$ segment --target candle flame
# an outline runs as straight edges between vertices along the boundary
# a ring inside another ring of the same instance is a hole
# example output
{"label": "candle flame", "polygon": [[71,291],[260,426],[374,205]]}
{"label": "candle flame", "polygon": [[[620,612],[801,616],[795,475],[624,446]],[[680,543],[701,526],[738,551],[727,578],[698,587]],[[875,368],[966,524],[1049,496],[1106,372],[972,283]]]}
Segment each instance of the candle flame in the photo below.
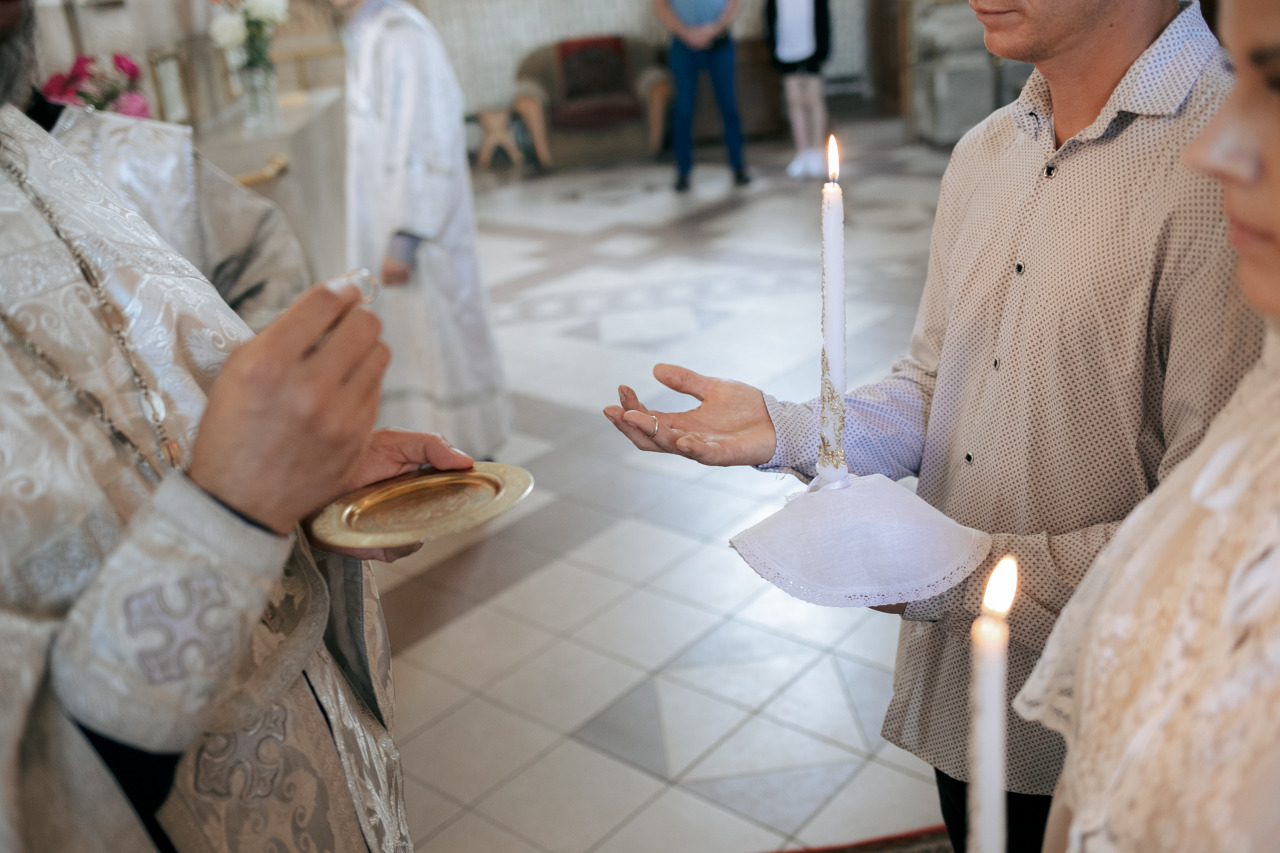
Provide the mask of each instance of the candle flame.
{"label": "candle flame", "polygon": [[828,154],[829,177],[831,182],[837,182],[839,177],[840,159],[838,146],[834,134],[829,137]]}
{"label": "candle flame", "polygon": [[983,610],[987,615],[1004,618],[1010,609],[1016,593],[1018,576],[1017,560],[1012,556],[1005,556],[998,562],[989,579],[983,601]]}

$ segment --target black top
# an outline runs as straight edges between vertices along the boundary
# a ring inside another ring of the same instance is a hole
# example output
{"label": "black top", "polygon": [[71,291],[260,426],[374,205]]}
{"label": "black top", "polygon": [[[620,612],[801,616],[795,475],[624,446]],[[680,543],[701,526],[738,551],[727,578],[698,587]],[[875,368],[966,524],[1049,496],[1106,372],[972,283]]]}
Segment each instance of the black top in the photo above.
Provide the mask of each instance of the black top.
{"label": "black top", "polygon": [[44,97],[39,90],[33,88],[30,101],[25,112],[26,116],[40,126],[47,132],[51,132],[65,108],[64,105],[51,102]]}
{"label": "black top", "polygon": [[[800,63],[815,61],[819,64],[826,61],[830,54],[831,44],[831,33],[829,0],[811,0],[814,4],[815,52],[812,56],[802,58],[796,61]],[[776,67],[784,64],[776,57],[777,0],[766,0],[764,12],[764,38],[769,47],[771,63]]]}

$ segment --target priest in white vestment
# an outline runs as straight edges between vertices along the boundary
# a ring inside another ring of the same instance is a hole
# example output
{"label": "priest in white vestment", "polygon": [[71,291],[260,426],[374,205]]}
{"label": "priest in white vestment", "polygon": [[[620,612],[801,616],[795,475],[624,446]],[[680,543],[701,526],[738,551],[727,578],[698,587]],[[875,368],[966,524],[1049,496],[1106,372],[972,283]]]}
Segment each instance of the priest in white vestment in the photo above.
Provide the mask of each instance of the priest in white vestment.
{"label": "priest in white vestment", "polygon": [[87,165],[147,221],[166,242],[193,263],[251,328],[258,332],[278,316],[313,280],[301,247],[279,208],[272,201],[241,185],[194,150],[190,127],[49,103],[36,91],[26,113],[50,132],[61,145]]}
{"label": "priest in white vestment", "polygon": [[346,47],[347,174],[348,248],[350,266],[382,273],[383,294],[376,306],[393,356],[384,384],[379,421],[380,425],[442,432],[472,456],[491,457],[508,436],[509,420],[500,362],[476,257],[476,230],[465,138],[463,95],[438,33],[419,11],[401,0],[334,0],[334,5],[347,20],[343,35]]}
{"label": "priest in white vestment", "polygon": [[[0,110],[0,683],[0,849],[14,853],[291,851],[410,852],[399,757],[390,735],[393,710],[389,646],[371,571],[358,556],[320,552],[298,532],[297,521],[346,490],[429,464],[442,468],[466,467],[471,461],[438,437],[390,431],[370,433],[387,354],[376,317],[359,307],[359,293],[314,288],[256,337],[200,274],[80,161],[11,105]],[[0,101],[27,66],[31,3],[15,23],[13,3],[0,5]]]}

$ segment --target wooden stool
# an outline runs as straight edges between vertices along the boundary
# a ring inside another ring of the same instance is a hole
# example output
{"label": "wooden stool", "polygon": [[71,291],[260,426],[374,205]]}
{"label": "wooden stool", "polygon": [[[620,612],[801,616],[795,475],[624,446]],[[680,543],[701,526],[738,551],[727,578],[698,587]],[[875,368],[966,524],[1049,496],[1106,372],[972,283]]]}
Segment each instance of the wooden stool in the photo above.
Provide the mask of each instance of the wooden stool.
{"label": "wooden stool", "polygon": [[490,168],[495,151],[500,148],[506,151],[515,167],[523,166],[524,158],[512,133],[510,123],[511,109],[505,108],[481,110],[476,113],[476,117],[483,134],[482,143],[477,156],[477,165],[482,168]]}

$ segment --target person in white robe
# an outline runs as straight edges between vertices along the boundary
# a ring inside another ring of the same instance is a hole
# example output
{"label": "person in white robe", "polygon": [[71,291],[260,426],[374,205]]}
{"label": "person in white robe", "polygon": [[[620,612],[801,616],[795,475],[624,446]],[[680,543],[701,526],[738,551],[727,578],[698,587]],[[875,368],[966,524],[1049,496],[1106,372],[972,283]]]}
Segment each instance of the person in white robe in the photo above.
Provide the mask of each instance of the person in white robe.
{"label": "person in white robe", "polygon": [[509,418],[499,354],[476,258],[476,229],[465,137],[463,95],[438,33],[420,12],[402,0],[334,0],[334,6],[346,20],[343,31],[346,53],[348,255],[350,266],[380,272],[385,291],[377,306],[393,356],[384,384],[379,421],[381,425],[442,432],[472,456],[490,458],[508,436]]}
{"label": "person in white robe", "polygon": [[1236,67],[1236,88],[1216,118],[1186,152],[1188,162],[1222,180],[1244,294],[1267,321],[1267,339],[1261,360],[1217,417],[1200,446],[1124,523],[1063,611],[1036,667],[1014,703],[1019,713],[1064,735],[1068,753],[1050,814],[1044,853],[1118,853],[1125,851],[1224,851],[1254,853],[1277,850],[1280,828],[1276,794],[1280,781],[1280,571],[1280,7],[1271,0],[1224,0],[1219,29]]}
{"label": "person in white robe", "polygon": [[[390,735],[394,707],[387,636],[367,556],[390,559],[398,554],[339,554],[313,549],[296,524],[344,491],[420,467],[463,468],[472,462],[437,436],[371,430],[387,353],[375,315],[359,306],[360,293],[314,288],[256,337],[207,282],[89,169],[11,105],[0,109],[0,570],[0,849],[11,853],[293,851],[410,852],[399,757]],[[0,102],[24,70],[32,4],[27,0],[16,23],[11,3],[0,9]]]}
{"label": "person in white robe", "polygon": [[191,261],[253,330],[259,331],[274,319],[313,282],[304,253],[280,209],[268,199],[244,187],[200,155],[193,146],[191,127],[48,103],[35,91],[26,112],[66,149],[92,168],[103,182],[122,197],[181,255]]}

